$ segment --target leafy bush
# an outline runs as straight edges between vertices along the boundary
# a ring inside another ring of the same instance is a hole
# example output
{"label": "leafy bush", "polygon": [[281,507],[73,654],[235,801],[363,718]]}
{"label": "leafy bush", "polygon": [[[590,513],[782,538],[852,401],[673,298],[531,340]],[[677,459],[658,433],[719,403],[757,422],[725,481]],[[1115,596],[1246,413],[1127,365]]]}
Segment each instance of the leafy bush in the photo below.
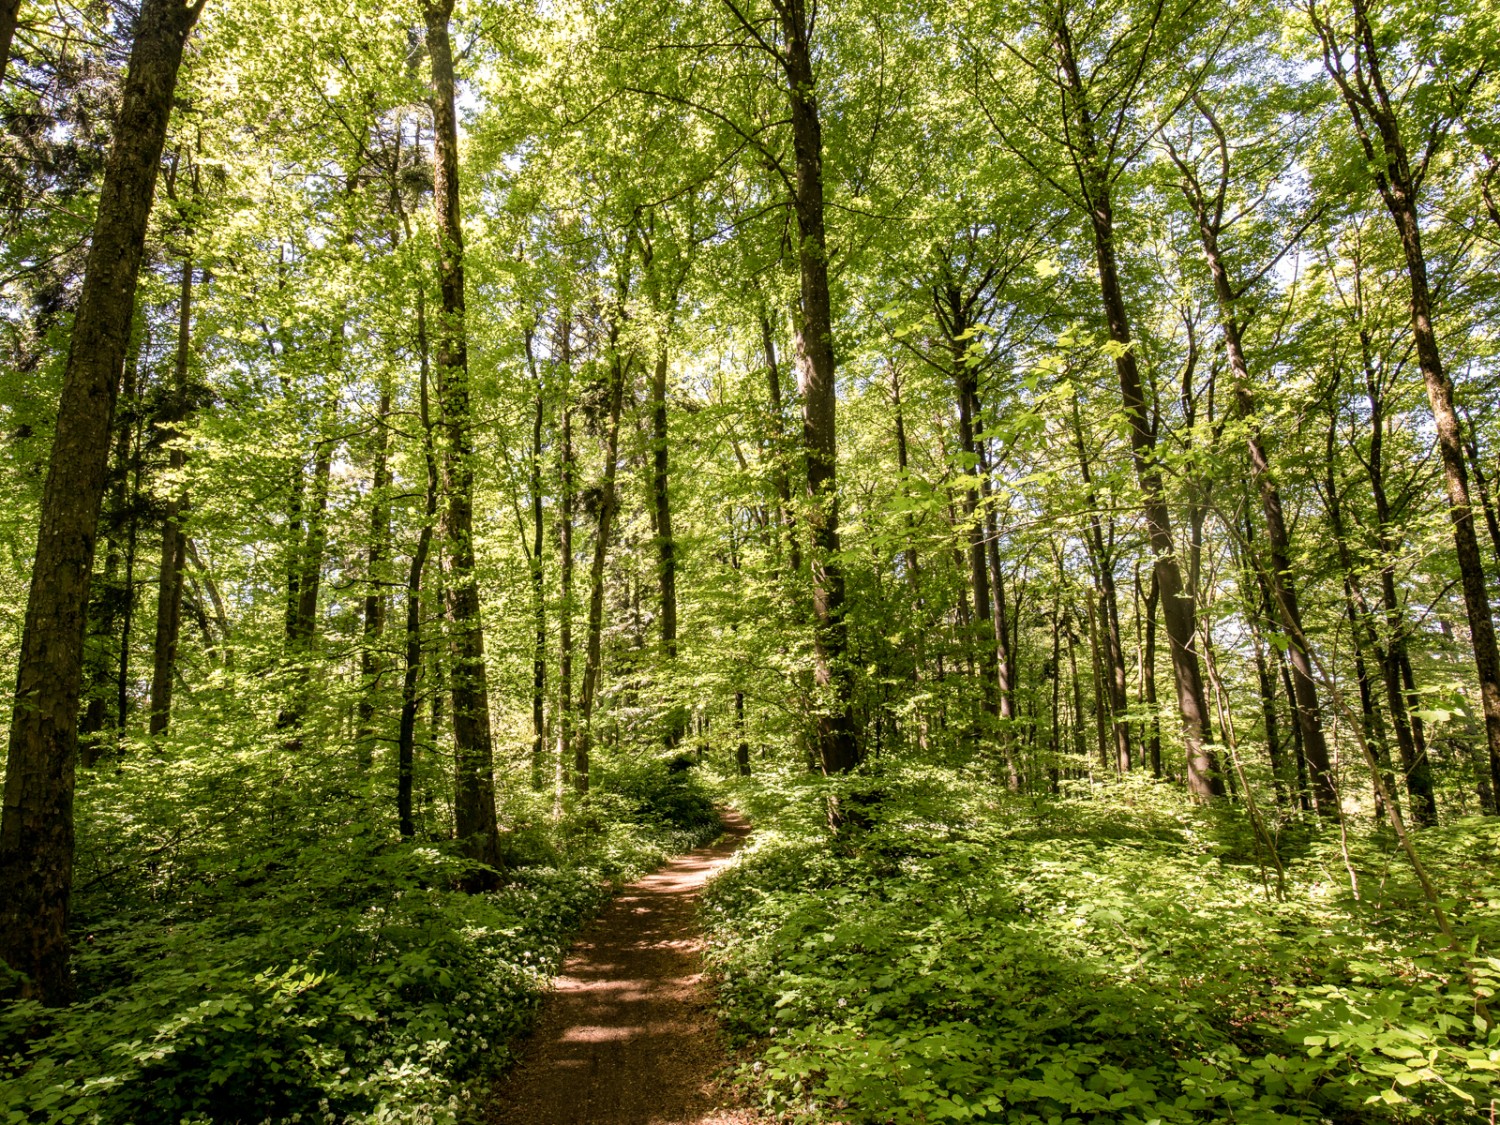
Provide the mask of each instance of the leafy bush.
{"label": "leafy bush", "polygon": [[[1340,890],[1316,849],[1290,869],[1287,902],[1268,897],[1255,867],[1226,847],[1216,817],[1124,788],[1111,800],[1065,802],[1028,809],[993,805],[927,772],[887,781],[877,824],[851,847],[836,851],[806,812],[805,793],[710,890],[707,904],[725,1015],[756,1058],[747,1072],[770,1106],[800,1118],[907,1125],[948,1120],[1030,1125],[1231,1121],[1259,1125],[1311,1122],[1487,1120],[1490,1100],[1500,1094],[1500,1034],[1477,1027],[1463,967],[1433,953],[1380,848],[1371,843],[1366,874],[1385,877],[1381,904]],[[1494,962],[1473,963],[1486,988],[1496,979]]]}
{"label": "leafy bush", "polygon": [[634,877],[718,829],[710,804],[695,781],[667,777],[665,767],[618,774],[626,788],[611,792],[608,778],[588,805],[553,825],[541,797],[508,795],[506,842],[511,861],[499,890],[475,896],[456,890],[470,866],[443,842],[399,842],[384,823],[385,804],[366,804],[346,791],[305,790],[274,808],[234,798],[242,790],[184,757],[141,759],[93,780],[80,803],[87,849],[75,923],[75,960],[83,1001],[56,1011],[18,1002],[0,1008],[0,1125],[151,1125],[158,1122],[454,1122],[465,1116],[469,1085],[509,1061],[508,1043],[527,1026],[579,925],[609,897],[611,883]]}

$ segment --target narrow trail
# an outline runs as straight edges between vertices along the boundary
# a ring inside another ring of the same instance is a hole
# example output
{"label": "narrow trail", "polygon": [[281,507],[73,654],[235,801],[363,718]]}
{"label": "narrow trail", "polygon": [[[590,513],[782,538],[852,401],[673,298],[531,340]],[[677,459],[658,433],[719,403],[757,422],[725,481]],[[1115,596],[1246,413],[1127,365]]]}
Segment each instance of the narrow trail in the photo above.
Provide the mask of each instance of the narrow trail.
{"label": "narrow trail", "polygon": [[726,1059],[702,982],[701,953],[704,944],[695,916],[703,884],[727,863],[751,830],[743,818],[731,811],[724,813],[725,835],[717,843],[676,858],[653,874],[625,888],[574,945],[516,1068],[497,1089],[490,1111],[491,1125],[754,1125],[756,1115],[732,1104],[732,1094],[715,1083]]}

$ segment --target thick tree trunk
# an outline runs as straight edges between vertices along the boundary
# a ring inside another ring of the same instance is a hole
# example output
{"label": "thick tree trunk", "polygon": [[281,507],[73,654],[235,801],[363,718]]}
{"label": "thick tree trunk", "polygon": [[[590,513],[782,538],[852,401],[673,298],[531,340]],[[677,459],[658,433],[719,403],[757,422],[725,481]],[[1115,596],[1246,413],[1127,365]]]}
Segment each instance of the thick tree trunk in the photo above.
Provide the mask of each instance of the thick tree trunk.
{"label": "thick tree trunk", "polygon": [[1088,206],[1103,304],[1131,443],[1132,458],[1142,495],[1143,509],[1169,645],[1186,756],[1188,789],[1196,800],[1209,800],[1224,794],[1224,782],[1208,741],[1209,715],[1200,662],[1195,647],[1197,632],[1196,606],[1184,589],[1160,467],[1117,267],[1110,182],[1102,167],[1093,120],[1066,23],[1060,19],[1054,28],[1058,56],[1076,133],[1075,165],[1083,198]]}
{"label": "thick tree trunk", "polygon": [[[185,534],[181,527],[187,504],[185,489],[174,480],[171,494],[165,502],[159,577],[149,727],[149,733],[154,738],[163,734],[169,726],[180,636],[185,566]],[[191,335],[193,267],[191,256],[186,256],[182,264],[179,294],[177,351],[174,366],[173,397],[164,438],[173,444],[169,456],[169,465],[174,474],[180,473],[187,459],[179,444],[182,435],[177,426],[185,416]]]}
{"label": "thick tree trunk", "polygon": [[424,3],[431,71],[434,124],[434,198],[442,311],[435,375],[442,446],[442,481],[445,500],[441,518],[446,576],[446,603],[451,657],[450,680],[455,764],[455,831],[468,857],[494,867],[500,863],[493,768],[493,752],[473,532],[474,461],[465,316],[464,248],[459,195],[459,158],[453,61],[449,25],[454,0]]}
{"label": "thick tree trunk", "polygon": [[[815,748],[824,774],[848,773],[858,765],[861,756],[852,721],[850,672],[846,664],[845,583],[839,556],[839,510],[836,468],[837,462],[835,354],[825,225],[822,138],[811,45],[812,19],[806,0],[773,0],[784,31],[780,57],[787,85],[796,173],[793,206],[797,222],[801,293],[794,342],[803,409],[803,444],[806,462],[814,626],[815,680],[819,693]],[[830,823],[839,825],[842,813],[830,805]]]}
{"label": "thick tree trunk", "polygon": [[188,7],[178,0],[144,0],[137,22],[113,143],[107,162],[64,375],[55,436],[42,498],[40,528],[23,628],[0,827],[0,958],[21,977],[20,994],[50,1004],[64,1003],[71,991],[67,933],[74,846],[72,805],[88,584],[92,569],[99,511],[106,480],[114,407],[129,339],[138,271],[183,48],[203,1]]}

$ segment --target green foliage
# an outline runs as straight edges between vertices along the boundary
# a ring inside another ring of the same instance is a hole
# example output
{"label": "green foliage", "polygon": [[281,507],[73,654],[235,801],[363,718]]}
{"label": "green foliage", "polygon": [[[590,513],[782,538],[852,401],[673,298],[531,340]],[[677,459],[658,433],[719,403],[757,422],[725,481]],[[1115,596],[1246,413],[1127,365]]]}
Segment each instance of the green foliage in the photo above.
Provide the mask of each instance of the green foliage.
{"label": "green foliage", "polygon": [[[851,849],[831,850],[810,817],[793,809],[712,887],[708,904],[725,1015],[757,1057],[745,1071],[769,1105],[803,1120],[915,1123],[958,1121],[1084,1125],[1228,1121],[1273,1125],[1302,1121],[1475,1121],[1499,1092],[1500,1034],[1479,1028],[1465,968],[1492,989],[1494,963],[1457,964],[1431,950],[1417,902],[1407,900],[1380,841],[1366,841],[1357,875],[1387,881],[1378,898],[1356,899],[1329,876],[1331,857],[1315,848],[1290,864],[1287,902],[1268,896],[1246,844],[1221,830],[1228,816],[1185,808],[1150,783],[1020,810],[930,769],[887,774],[877,825]],[[1493,932],[1497,915],[1486,905],[1469,912],[1470,936]]]}
{"label": "green foliage", "polygon": [[[463,1117],[473,1083],[509,1063],[509,1042],[526,1028],[578,925],[607,899],[612,882],[635,877],[671,852],[718,832],[711,805],[696,780],[655,767],[618,771],[627,784],[554,826],[518,801],[507,812],[513,866],[494,892],[472,895],[457,889],[470,865],[444,841],[399,843],[381,826],[389,812],[315,788],[271,815],[261,801],[233,813],[225,774],[204,777],[204,760],[158,757],[86,790],[82,811],[91,834],[115,841],[114,856],[132,857],[132,834],[164,830],[176,794],[205,813],[219,805],[224,814],[188,846],[142,850],[152,857],[84,888],[77,960],[84,1001],[57,1011],[18,1002],[0,1010],[0,1123],[240,1122],[250,1106],[259,1121],[445,1122]],[[664,814],[635,817],[657,790],[672,798]]]}

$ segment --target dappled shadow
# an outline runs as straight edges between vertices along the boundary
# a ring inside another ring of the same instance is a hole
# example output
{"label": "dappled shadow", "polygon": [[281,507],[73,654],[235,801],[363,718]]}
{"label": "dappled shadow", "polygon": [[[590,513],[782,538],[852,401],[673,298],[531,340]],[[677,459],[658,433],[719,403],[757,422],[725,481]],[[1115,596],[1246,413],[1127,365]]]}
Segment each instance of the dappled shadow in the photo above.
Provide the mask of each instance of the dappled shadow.
{"label": "dappled shadow", "polygon": [[716,844],[681,857],[624,890],[577,942],[515,1070],[497,1091],[490,1118],[497,1125],[746,1125],[755,1119],[747,1111],[719,1106],[726,1096],[713,1085],[724,1060],[713,1015],[706,1006],[700,961],[702,942],[696,919],[699,896],[706,881],[726,864],[750,830],[737,814],[727,813],[725,836]]}

